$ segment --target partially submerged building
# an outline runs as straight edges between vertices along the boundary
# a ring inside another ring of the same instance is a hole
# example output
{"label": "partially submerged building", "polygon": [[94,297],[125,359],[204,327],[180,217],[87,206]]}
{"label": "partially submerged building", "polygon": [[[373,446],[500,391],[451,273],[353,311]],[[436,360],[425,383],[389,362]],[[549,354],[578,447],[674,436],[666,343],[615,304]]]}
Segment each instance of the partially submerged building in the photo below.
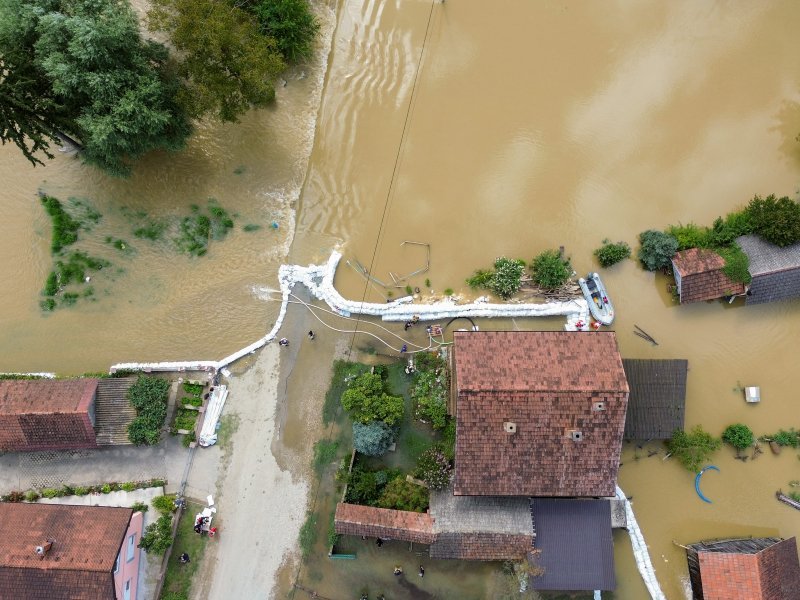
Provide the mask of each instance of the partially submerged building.
{"label": "partially submerged building", "polygon": [[455,406],[456,430],[455,473],[451,489],[432,493],[427,515],[339,504],[335,515],[336,533],[390,538],[429,544],[430,557],[472,560],[529,560],[542,574],[531,579],[533,588],[547,590],[610,590],[615,588],[613,560],[612,511],[629,391],[614,332],[455,332],[451,368],[451,406]]}
{"label": "partially submerged building", "polygon": [[728,600],[732,599],[763,600],[795,600],[800,597],[800,566],[798,559],[796,538],[784,539],[778,538],[753,538],[710,541],[691,544],[687,547],[687,559],[693,596],[695,600]]}
{"label": "partially submerged building", "polygon": [[686,388],[688,361],[684,359],[623,359],[623,365],[630,390],[623,437],[627,440],[665,440],[670,438],[675,429],[684,429]]}
{"label": "partially submerged building", "polygon": [[137,547],[142,535],[143,515],[128,508],[26,503],[0,503],[0,597],[19,600],[134,600],[137,596],[139,563],[141,550]]}
{"label": "partially submerged building", "polygon": [[757,304],[800,297],[800,242],[782,248],[767,242],[757,235],[748,235],[737,238],[737,242],[749,259],[749,269],[752,279],[746,299],[746,304]]}
{"label": "partially submerged building", "polygon": [[672,260],[673,271],[680,303],[687,303],[712,300],[724,297],[744,294],[746,290],[744,283],[732,281],[724,272],[725,260],[717,253],[712,250],[696,248],[691,248],[676,253]]}

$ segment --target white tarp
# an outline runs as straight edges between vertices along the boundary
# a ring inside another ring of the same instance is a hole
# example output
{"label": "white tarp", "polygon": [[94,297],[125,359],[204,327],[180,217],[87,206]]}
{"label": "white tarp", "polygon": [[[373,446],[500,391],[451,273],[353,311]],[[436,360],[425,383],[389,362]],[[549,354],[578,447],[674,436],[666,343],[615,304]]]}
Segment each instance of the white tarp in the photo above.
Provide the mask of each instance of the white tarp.
{"label": "white tarp", "polygon": [[228,394],[227,386],[223,385],[216,385],[213,390],[205,411],[205,416],[198,441],[200,446],[207,447],[216,443],[217,439],[217,425]]}

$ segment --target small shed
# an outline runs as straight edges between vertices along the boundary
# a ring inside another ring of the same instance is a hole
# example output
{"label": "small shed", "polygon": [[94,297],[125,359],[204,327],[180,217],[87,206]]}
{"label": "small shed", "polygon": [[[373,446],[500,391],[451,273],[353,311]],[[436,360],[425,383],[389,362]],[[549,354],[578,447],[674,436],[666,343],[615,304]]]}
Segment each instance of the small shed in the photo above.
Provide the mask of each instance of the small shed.
{"label": "small shed", "polygon": [[752,279],[746,299],[746,304],[758,304],[800,297],[800,243],[781,248],[765,241],[757,235],[748,235],[737,238],[737,242],[749,259],[749,269]]}
{"label": "small shed", "polygon": [[673,270],[680,302],[687,303],[711,300],[728,296],[745,294],[745,287],[743,283],[732,281],[723,271],[726,262],[718,253],[707,249],[691,248],[676,253],[672,260]]}
{"label": "small shed", "polygon": [[694,600],[726,600],[734,598],[745,598],[749,600],[795,600],[800,597],[800,565],[798,561],[796,538],[785,539],[777,538],[762,538],[730,539],[695,543],[687,546],[687,559]]}
{"label": "small shed", "polygon": [[95,402],[99,380],[86,378],[65,380],[40,379],[36,380],[0,380],[0,451],[24,451],[80,449],[97,447],[95,428]]}
{"label": "small shed", "polygon": [[625,422],[624,438],[628,440],[662,440],[670,438],[675,429],[684,429],[686,388],[688,361],[684,359],[658,360],[642,359],[623,359],[623,365],[630,389],[630,393]]}
{"label": "small shed", "polygon": [[556,591],[614,590],[616,586],[614,570],[612,529],[610,503],[606,500],[532,498],[531,507],[536,533],[534,544],[535,549],[541,551],[533,559],[536,566],[543,570],[542,574],[531,578],[532,587],[537,590]]}

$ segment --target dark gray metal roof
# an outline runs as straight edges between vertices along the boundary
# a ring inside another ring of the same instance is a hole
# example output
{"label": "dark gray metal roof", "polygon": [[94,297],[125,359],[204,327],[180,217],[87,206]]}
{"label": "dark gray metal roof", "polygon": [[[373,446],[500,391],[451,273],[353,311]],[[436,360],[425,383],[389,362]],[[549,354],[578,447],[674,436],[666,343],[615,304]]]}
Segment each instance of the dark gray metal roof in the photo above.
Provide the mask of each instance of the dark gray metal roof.
{"label": "dark gray metal roof", "polygon": [[686,383],[689,362],[685,359],[663,360],[637,359],[623,359],[623,365],[630,388],[624,434],[624,439],[642,440],[670,438],[675,429],[684,429]]}
{"label": "dark gray metal roof", "polygon": [[539,590],[566,590],[575,591],[598,590],[613,590],[616,586],[614,570],[610,503],[606,500],[560,499],[543,499],[533,498],[531,502],[536,532],[534,547],[542,552],[534,559],[537,565],[544,570],[543,575],[531,577],[532,588]]}
{"label": "dark gray metal roof", "polygon": [[800,242],[782,248],[765,241],[757,235],[747,235],[737,238],[737,242],[748,257],[750,265],[749,270],[752,276],[781,271],[800,268]]}

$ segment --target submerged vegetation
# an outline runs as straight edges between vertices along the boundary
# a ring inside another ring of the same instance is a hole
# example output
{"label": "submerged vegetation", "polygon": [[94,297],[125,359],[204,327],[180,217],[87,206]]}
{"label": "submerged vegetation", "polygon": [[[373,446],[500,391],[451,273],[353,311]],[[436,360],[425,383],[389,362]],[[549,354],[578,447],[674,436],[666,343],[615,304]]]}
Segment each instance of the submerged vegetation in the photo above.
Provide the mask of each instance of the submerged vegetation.
{"label": "submerged vegetation", "polygon": [[511,259],[504,257],[499,257],[494,261],[494,270],[478,270],[465,282],[472,288],[484,288],[488,289],[503,299],[508,299],[520,289],[522,276],[524,272],[525,263],[520,259]]}
{"label": "submerged vegetation", "polygon": [[595,250],[594,254],[602,267],[607,268],[630,257],[631,255],[631,247],[625,242],[621,241],[613,244],[609,239],[604,239],[601,247]]}
{"label": "submerged vegetation", "polygon": [[669,452],[680,461],[683,466],[693,473],[699,472],[703,465],[715,451],[721,447],[721,441],[704,430],[699,424],[689,432],[681,430],[676,430],[667,444]]}
{"label": "submerged vegetation", "polygon": [[569,259],[562,256],[562,253],[557,250],[550,249],[543,252],[534,258],[531,264],[531,269],[534,283],[544,290],[554,290],[560,287],[566,283],[572,275],[573,270]]}

